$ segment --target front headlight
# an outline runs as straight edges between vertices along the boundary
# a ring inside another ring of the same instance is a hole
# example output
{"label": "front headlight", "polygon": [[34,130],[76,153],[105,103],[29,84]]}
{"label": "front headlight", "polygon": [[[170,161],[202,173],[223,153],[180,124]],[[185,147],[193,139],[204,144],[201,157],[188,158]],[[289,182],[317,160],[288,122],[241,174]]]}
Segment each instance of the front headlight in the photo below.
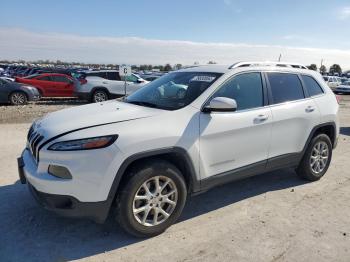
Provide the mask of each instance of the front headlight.
{"label": "front headlight", "polygon": [[48,148],[48,150],[59,151],[69,151],[82,150],[86,150],[102,148],[107,147],[114,143],[118,137],[118,135],[108,135],[110,136],[105,136],[89,138],[74,140],[59,142],[56,143],[52,145]]}

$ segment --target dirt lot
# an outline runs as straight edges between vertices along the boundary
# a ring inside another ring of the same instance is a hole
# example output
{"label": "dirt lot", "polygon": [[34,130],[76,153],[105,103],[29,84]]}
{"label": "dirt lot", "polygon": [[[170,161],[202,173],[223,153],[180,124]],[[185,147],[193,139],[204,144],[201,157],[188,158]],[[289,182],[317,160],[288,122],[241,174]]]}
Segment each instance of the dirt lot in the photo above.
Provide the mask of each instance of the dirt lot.
{"label": "dirt lot", "polygon": [[73,99],[44,99],[37,102],[22,106],[11,106],[0,104],[0,124],[9,123],[31,123],[35,119],[42,116],[47,113],[70,107],[84,104],[86,102]]}
{"label": "dirt lot", "polygon": [[1,120],[0,129],[1,144],[0,149],[0,261],[60,261],[75,260],[98,261],[350,261],[350,162],[350,98],[343,98],[341,112],[341,135],[338,147],[334,152],[332,164],[326,176],[320,182],[308,183],[298,179],[293,170],[283,170],[226,185],[190,199],[180,220],[165,233],[157,237],[142,240],[133,238],[124,233],[111,217],[103,226],[84,220],[76,220],[59,217],[44,210],[35,203],[26,186],[19,184],[16,163],[16,158],[24,147],[26,132],[32,119],[47,112],[78,104],[74,102],[64,103],[58,102],[27,106],[22,108],[10,107],[0,107]]}

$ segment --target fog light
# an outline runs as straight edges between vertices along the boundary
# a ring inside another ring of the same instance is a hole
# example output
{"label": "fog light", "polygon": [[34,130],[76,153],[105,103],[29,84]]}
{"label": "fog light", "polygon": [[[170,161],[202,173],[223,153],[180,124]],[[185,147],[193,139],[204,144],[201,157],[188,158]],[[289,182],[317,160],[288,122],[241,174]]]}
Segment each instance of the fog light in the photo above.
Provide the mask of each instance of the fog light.
{"label": "fog light", "polygon": [[53,165],[49,165],[48,171],[49,173],[50,174],[56,177],[64,179],[72,179],[72,176],[67,168],[62,166]]}

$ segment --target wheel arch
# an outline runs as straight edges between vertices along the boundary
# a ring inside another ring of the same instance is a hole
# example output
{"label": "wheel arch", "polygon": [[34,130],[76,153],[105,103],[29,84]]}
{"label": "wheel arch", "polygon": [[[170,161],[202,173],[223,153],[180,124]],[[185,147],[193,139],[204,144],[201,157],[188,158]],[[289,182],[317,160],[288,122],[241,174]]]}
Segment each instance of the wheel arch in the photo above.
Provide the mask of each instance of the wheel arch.
{"label": "wheel arch", "polygon": [[103,86],[96,86],[92,88],[89,94],[89,100],[92,101],[93,101],[93,96],[95,92],[100,90],[106,92],[108,97],[107,99],[110,99],[111,95],[111,94],[107,88]]}
{"label": "wheel arch", "polygon": [[314,127],[310,133],[310,134],[306,142],[303,150],[303,154],[304,154],[309,144],[312,139],[313,138],[319,134],[325,134],[330,138],[332,145],[333,148],[337,147],[336,146],[337,141],[335,140],[337,139],[336,134],[336,126],[335,122],[325,122],[327,123],[323,123]]}
{"label": "wheel arch", "polygon": [[29,96],[25,91],[17,89],[13,90],[8,94],[8,100],[10,103],[10,98],[13,93],[21,93],[25,95],[27,99],[27,101],[29,100]]}
{"label": "wheel arch", "polygon": [[109,96],[110,94],[110,93],[108,89],[106,87],[102,86],[96,86],[92,88],[90,93],[91,95],[91,97],[94,93],[95,92],[99,90],[105,91]]}
{"label": "wheel arch", "polygon": [[115,177],[109,192],[108,197],[108,201],[112,204],[119,190],[127,180],[128,169],[129,170],[135,165],[142,162],[151,161],[155,159],[162,159],[168,161],[174,165],[180,170],[184,177],[189,194],[190,193],[194,193],[200,191],[200,183],[197,178],[195,170],[191,159],[185,149],[177,147],[170,148],[166,148],[138,153],[129,157],[123,162],[118,171]]}

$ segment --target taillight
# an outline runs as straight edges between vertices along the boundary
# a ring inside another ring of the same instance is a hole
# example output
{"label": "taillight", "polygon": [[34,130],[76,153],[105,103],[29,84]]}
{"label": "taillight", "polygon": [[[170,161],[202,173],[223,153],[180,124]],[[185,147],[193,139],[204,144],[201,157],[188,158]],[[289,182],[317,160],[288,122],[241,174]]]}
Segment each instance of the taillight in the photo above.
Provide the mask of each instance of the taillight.
{"label": "taillight", "polygon": [[336,98],[339,105],[340,104],[341,98],[341,96],[337,95],[336,94]]}
{"label": "taillight", "polygon": [[80,84],[83,85],[87,83],[87,80],[85,79],[80,79]]}

